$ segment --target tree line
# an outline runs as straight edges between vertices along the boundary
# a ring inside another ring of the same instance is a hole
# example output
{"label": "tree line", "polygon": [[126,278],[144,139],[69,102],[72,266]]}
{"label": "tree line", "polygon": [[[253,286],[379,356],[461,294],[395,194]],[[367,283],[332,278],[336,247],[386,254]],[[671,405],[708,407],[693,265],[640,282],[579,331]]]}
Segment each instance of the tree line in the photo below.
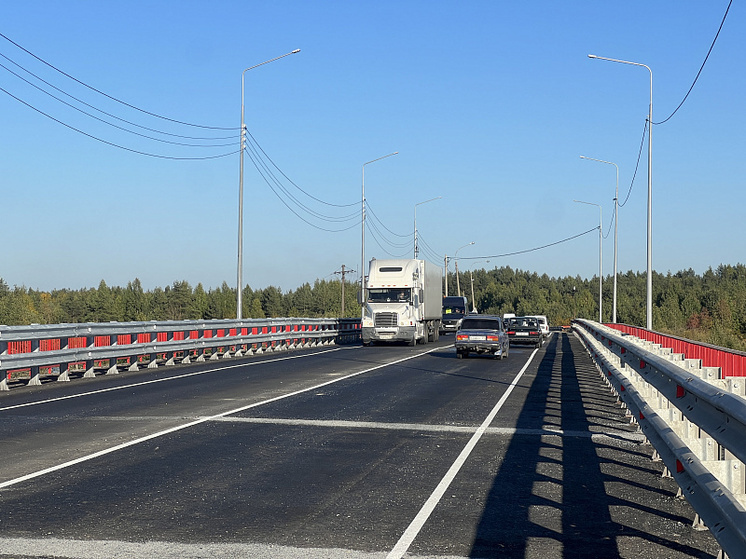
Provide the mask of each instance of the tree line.
{"label": "tree line", "polygon": [[[145,291],[137,278],[124,287],[110,287],[102,280],[97,288],[75,290],[61,289],[48,292],[17,286],[11,287],[0,277],[0,324],[6,325],[192,319],[202,320],[236,318],[236,290],[224,283],[218,288],[203,289],[202,283],[193,288],[187,281],[175,281],[171,286]],[[746,265],[719,265],[699,275],[692,270],[663,274],[653,273],[653,325],[655,330],[690,339],[746,351]],[[564,277],[556,278],[508,267],[460,272],[458,283],[463,293],[480,313],[501,315],[505,313],[547,315],[551,325],[568,325],[573,318],[598,319],[598,278]],[[242,316],[249,318],[291,317],[360,317],[357,285],[346,282],[343,314],[341,279],[315,281],[286,292],[272,286],[256,290],[244,287]],[[617,276],[617,322],[644,327],[646,323],[646,273],[628,271]],[[613,283],[610,276],[603,279],[603,321],[611,322]],[[448,294],[456,294],[457,282],[454,273],[448,275]]]}

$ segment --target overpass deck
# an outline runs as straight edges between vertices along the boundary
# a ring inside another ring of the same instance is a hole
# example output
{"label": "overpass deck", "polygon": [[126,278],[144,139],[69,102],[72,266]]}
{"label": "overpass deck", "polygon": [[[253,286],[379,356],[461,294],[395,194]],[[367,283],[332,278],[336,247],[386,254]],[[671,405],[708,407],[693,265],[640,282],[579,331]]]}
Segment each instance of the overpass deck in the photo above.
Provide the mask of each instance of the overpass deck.
{"label": "overpass deck", "polygon": [[[514,347],[508,360],[456,359],[451,337],[429,346],[349,347],[146,370],[131,374],[14,390],[0,397],[0,447],[14,452],[0,452],[0,557],[91,559],[101,557],[256,557],[280,559],[362,557],[366,559],[421,558],[714,558],[720,549],[710,532],[693,530],[694,511],[678,495],[674,480],[662,476],[664,468],[617,401],[574,334],[554,333],[542,350]],[[436,486],[493,407],[503,397],[504,403],[402,554],[392,554]],[[120,441],[133,445],[27,481],[5,486],[8,477],[73,459],[82,448],[92,453]]]}

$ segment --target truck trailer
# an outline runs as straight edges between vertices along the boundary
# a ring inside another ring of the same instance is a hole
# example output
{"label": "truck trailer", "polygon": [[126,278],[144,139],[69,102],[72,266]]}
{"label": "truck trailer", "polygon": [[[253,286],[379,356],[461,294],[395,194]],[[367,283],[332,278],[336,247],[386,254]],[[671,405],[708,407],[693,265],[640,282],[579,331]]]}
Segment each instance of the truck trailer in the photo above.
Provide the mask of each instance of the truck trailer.
{"label": "truck trailer", "polygon": [[414,346],[417,342],[426,343],[438,340],[442,311],[442,269],[428,261],[415,259],[383,260],[372,259],[369,268],[369,275],[362,306],[362,335],[363,345],[369,345],[374,342],[389,342],[402,341]]}

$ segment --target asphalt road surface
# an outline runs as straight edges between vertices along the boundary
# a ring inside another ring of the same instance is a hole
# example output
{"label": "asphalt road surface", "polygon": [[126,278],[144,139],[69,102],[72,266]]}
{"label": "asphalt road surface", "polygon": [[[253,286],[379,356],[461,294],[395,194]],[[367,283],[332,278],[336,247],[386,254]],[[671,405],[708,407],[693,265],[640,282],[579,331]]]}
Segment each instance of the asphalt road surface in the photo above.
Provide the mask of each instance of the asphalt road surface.
{"label": "asphalt road surface", "polygon": [[663,465],[652,461],[652,449],[628,420],[574,336],[555,332],[543,349],[512,347],[507,361],[479,357],[457,360],[451,335],[427,346],[338,346],[189,365],[18,388],[0,394],[0,557],[84,559],[139,558],[402,558],[665,558],[716,557],[719,548],[709,532],[692,529],[693,511],[676,493],[674,481],[662,477]]}

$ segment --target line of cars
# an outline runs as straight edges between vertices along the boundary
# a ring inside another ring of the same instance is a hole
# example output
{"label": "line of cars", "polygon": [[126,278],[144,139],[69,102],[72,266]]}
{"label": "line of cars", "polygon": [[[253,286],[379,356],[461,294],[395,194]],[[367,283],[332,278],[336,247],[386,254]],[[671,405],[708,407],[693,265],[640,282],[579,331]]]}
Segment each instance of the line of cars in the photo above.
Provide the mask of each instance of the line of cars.
{"label": "line of cars", "polygon": [[506,317],[473,314],[464,316],[458,324],[454,343],[458,359],[468,357],[471,353],[480,354],[489,354],[496,359],[504,359],[508,357],[511,345],[524,344],[531,344],[538,348],[542,346],[549,333],[549,325],[546,316],[538,315],[517,317],[513,316]]}

